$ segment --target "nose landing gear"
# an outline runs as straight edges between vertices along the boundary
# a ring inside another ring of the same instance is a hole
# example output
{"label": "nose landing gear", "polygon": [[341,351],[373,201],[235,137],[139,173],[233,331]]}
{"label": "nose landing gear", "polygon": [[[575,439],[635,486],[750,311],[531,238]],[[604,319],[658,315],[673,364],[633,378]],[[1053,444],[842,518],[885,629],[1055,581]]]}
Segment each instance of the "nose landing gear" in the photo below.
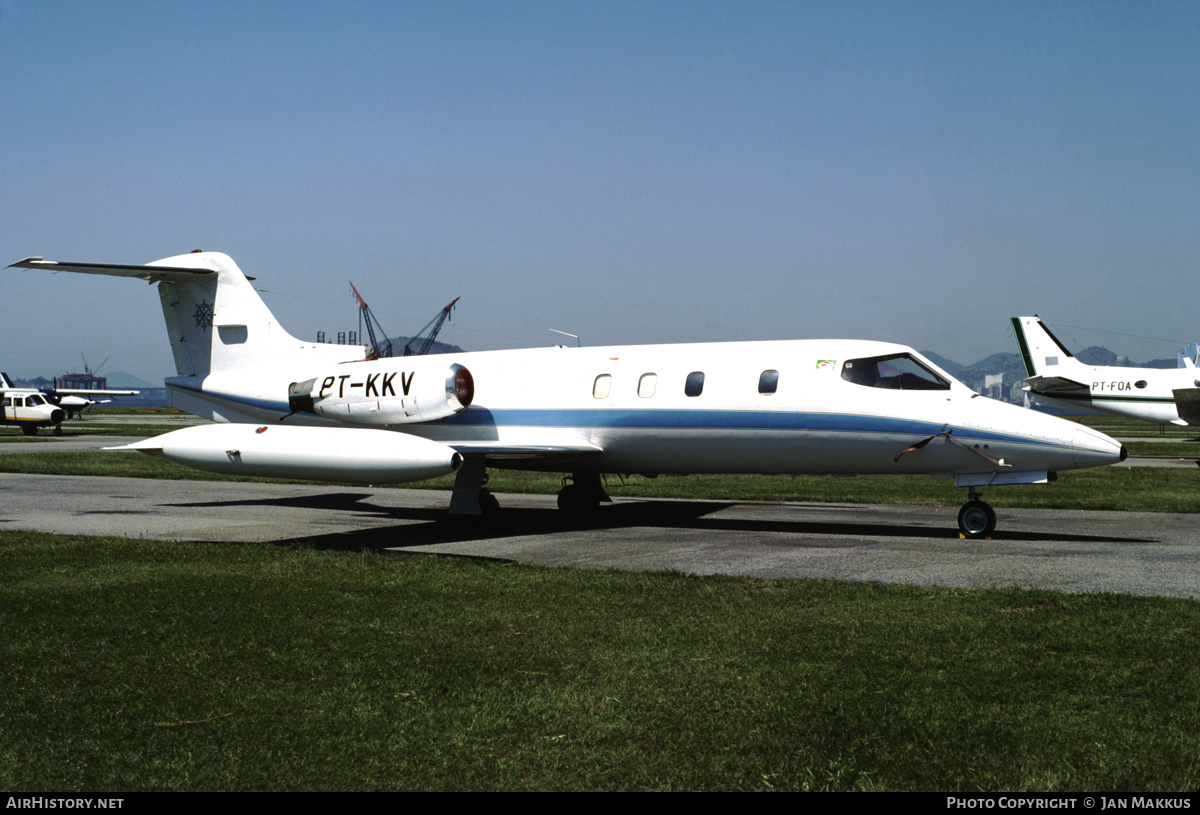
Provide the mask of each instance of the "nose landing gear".
{"label": "nose landing gear", "polygon": [[960,510],[958,517],[958,523],[961,537],[970,539],[989,538],[996,528],[997,519],[994,511],[990,505],[980,499],[978,492],[974,487],[969,487],[969,500]]}

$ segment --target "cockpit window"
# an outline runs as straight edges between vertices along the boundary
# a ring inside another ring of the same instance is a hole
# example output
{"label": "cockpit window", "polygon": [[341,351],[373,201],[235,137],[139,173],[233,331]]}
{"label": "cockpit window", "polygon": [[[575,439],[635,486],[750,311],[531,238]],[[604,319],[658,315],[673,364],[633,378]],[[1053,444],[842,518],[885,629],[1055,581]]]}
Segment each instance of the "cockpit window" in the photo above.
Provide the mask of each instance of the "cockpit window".
{"label": "cockpit window", "polygon": [[910,390],[949,390],[950,383],[917,360],[911,354],[896,354],[884,356],[845,361],[841,377],[848,381],[870,387]]}

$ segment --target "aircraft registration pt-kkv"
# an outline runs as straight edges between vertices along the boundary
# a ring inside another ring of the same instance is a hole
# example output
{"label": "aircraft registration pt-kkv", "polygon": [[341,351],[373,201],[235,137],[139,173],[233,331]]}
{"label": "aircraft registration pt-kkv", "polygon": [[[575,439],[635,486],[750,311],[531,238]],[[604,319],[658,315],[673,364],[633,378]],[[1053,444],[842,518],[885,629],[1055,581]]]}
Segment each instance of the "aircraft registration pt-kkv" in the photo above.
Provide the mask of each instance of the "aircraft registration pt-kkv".
{"label": "aircraft registration pt-kkv", "polygon": [[571,483],[558,495],[561,509],[585,514],[607,499],[603,474],[927,474],[969,489],[969,499],[958,515],[962,535],[981,538],[993,532],[997,517],[976,491],[987,486],[1046,482],[1061,470],[1113,464],[1126,458],[1122,444],[1085,426],[981,397],[905,345],[859,340],[807,340],[574,348],[554,347],[373,359],[371,347],[303,343],[283,330],[236,264],[223,253],[196,252],[141,265],[68,264],[28,257],[15,267],[140,278],[157,284],[178,375],[165,379],[174,407],[214,420],[115,449],[145,451],[199,469],[239,475],[377,483],[418,481],[458,471],[449,508],[455,514],[489,514],[497,504],[485,487],[488,467],[571,473]]}

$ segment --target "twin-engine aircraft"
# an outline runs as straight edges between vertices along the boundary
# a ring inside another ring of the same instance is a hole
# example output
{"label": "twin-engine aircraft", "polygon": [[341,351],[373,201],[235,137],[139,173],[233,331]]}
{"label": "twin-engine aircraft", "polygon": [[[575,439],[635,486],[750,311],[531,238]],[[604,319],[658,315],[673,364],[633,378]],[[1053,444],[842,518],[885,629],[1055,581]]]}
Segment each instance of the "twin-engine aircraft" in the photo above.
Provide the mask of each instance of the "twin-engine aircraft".
{"label": "twin-engine aircraft", "polygon": [[1028,378],[1023,387],[1035,404],[1078,412],[1095,411],[1165,424],[1200,425],[1200,370],[1192,363],[1180,368],[1160,369],[1119,366],[1090,366],[1076,359],[1036,316],[1011,317]]}
{"label": "twin-engine aircraft", "polygon": [[27,388],[17,388],[11,384],[6,374],[0,374],[4,381],[0,388],[0,424],[20,427],[24,435],[31,436],[36,435],[39,429],[45,427],[54,427],[55,435],[61,435],[61,423],[66,417],[65,411],[51,402],[39,390]]}
{"label": "twin-engine aircraft", "polygon": [[136,390],[103,390],[57,389],[42,390],[31,388],[17,388],[6,373],[0,371],[0,402],[2,406],[0,413],[0,423],[20,426],[25,435],[36,435],[39,428],[53,426],[56,435],[61,435],[61,422],[74,414],[81,416],[83,411],[98,402],[78,394],[123,396],[139,394]]}
{"label": "twin-engine aircraft", "polygon": [[139,266],[61,263],[29,257],[13,266],[139,278],[157,284],[178,373],[166,380],[173,406],[214,421],[117,448],[145,452],[200,469],[242,475],[378,483],[417,481],[457,471],[449,509],[456,514],[488,514],[497,504],[485,488],[487,467],[572,473],[571,483],[558,495],[561,509],[586,513],[606,500],[603,474],[927,474],[969,489],[969,500],[958,514],[960,531],[971,538],[992,534],[996,513],[976,493],[983,486],[1047,482],[1057,471],[1115,463],[1126,458],[1120,443],[1086,427],[979,396],[907,346],[851,339],[508,350],[369,360],[370,348],[305,343],[284,332],[236,264],[225,254],[198,252]]}

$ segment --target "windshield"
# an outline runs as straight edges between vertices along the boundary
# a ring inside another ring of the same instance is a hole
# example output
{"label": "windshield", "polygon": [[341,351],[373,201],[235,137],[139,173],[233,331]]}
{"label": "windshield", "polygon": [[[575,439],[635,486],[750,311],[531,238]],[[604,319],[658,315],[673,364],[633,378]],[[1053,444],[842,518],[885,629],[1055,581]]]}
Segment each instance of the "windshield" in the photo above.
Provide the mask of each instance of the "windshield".
{"label": "windshield", "polygon": [[910,390],[949,390],[950,383],[909,354],[903,353],[845,361],[841,378],[860,385],[879,388]]}

